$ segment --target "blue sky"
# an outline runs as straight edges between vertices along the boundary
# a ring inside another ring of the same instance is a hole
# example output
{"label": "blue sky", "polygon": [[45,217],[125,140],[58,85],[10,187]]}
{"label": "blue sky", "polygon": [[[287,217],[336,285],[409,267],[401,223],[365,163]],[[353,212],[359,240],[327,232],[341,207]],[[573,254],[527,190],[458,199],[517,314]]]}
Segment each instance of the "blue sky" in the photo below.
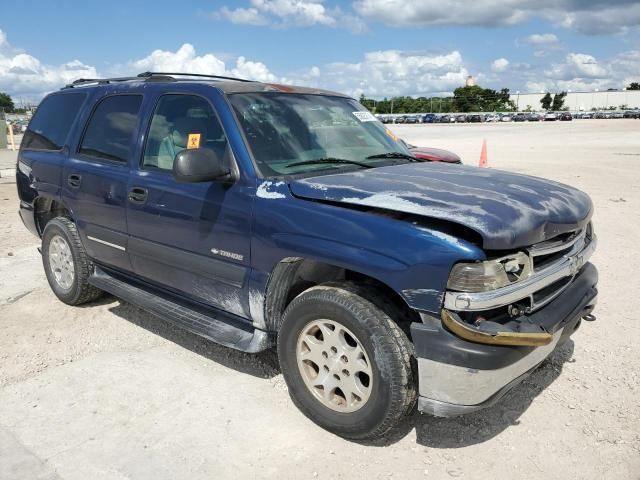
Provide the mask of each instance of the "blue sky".
{"label": "blue sky", "polygon": [[146,69],[164,69],[233,74],[265,81],[307,84],[378,97],[402,94],[425,95],[450,92],[472,74],[482,86],[524,91],[587,90],[625,87],[630,81],[640,81],[640,2],[627,0],[448,0],[278,0],[166,1],[140,2],[113,0],[108,2],[38,1],[23,0],[9,15],[0,16],[0,91],[34,100],[78,76],[133,74]]}

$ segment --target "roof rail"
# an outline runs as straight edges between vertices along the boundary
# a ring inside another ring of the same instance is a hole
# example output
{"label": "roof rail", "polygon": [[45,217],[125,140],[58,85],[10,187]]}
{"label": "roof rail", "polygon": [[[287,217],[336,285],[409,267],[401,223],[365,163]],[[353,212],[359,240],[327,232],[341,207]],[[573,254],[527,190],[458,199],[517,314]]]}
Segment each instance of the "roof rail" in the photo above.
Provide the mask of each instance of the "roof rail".
{"label": "roof rail", "polygon": [[136,80],[140,80],[136,77],[115,77],[113,78],[81,78],[76,80],[71,83],[66,85],[62,88],[72,88],[80,86],[87,84],[97,83],[98,84],[105,84],[117,82],[122,82]]}
{"label": "roof rail", "polygon": [[149,71],[138,74],[138,77],[145,78],[151,78],[155,76],[168,77],[183,76],[208,78],[224,80],[229,80],[243,82],[251,82],[251,80],[240,78],[227,76],[215,75],[202,74],[194,73],[183,73],[161,72],[151,72]]}
{"label": "roof rail", "polygon": [[200,74],[184,73],[147,72],[146,72],[142,72],[136,76],[130,77],[96,78],[84,78],[78,79],[67,85],[62,89],[72,88],[89,84],[105,84],[132,81],[144,81],[148,82],[159,81],[176,81],[176,76],[181,77],[190,77],[207,78],[221,80],[229,80],[243,82],[252,82],[250,80],[226,76]]}

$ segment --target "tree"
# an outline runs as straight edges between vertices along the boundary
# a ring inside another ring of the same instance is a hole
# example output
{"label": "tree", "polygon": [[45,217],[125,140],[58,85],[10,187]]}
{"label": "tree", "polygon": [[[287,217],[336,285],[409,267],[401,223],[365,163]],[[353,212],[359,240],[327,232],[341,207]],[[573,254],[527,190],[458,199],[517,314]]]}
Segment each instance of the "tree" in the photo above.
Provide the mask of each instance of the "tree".
{"label": "tree", "polygon": [[628,90],[640,90],[640,82],[633,82],[629,84]]}
{"label": "tree", "polygon": [[456,88],[454,91],[453,102],[456,111],[463,112],[477,112],[514,110],[515,106],[510,99],[509,89],[503,89],[498,92],[491,89],[486,89],[476,85]]}
{"label": "tree", "polygon": [[541,105],[544,110],[550,110],[553,100],[550,93],[548,91],[545,96],[540,100]]}
{"label": "tree", "polygon": [[7,112],[12,112],[14,109],[14,105],[13,101],[9,95],[3,92],[0,92],[0,109],[4,109]]}
{"label": "tree", "polygon": [[554,111],[561,111],[564,105],[564,100],[567,95],[567,92],[559,92],[561,93],[556,93],[553,99],[553,101],[551,109]]}

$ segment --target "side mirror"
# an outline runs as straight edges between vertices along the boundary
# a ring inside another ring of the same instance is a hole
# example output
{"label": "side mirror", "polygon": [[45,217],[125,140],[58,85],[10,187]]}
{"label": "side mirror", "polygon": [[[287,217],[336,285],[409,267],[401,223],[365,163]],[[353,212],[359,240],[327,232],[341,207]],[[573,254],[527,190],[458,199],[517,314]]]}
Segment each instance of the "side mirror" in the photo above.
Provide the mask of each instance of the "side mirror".
{"label": "side mirror", "polygon": [[225,177],[230,177],[231,173],[229,168],[225,166],[224,159],[218,155],[213,150],[205,148],[198,148],[196,149],[186,149],[177,154],[174,160],[173,167],[173,174],[178,182],[189,183],[206,182],[221,179]]}

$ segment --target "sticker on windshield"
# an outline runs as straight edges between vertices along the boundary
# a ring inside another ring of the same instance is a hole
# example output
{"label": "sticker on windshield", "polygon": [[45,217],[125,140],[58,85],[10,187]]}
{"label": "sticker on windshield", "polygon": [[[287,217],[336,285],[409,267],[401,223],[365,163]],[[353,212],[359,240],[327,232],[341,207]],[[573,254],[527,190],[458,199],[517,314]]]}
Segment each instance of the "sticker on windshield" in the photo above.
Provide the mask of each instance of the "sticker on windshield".
{"label": "sticker on windshield", "polygon": [[200,142],[201,134],[197,133],[193,133],[195,134],[189,134],[188,136],[187,149],[196,149],[200,147]]}
{"label": "sticker on windshield", "polygon": [[354,111],[356,112],[352,112],[354,116],[360,120],[362,122],[378,121],[377,120],[377,118],[369,112],[367,111]]}
{"label": "sticker on windshield", "polygon": [[398,139],[398,137],[389,129],[385,127],[385,133],[394,140],[397,141]]}

